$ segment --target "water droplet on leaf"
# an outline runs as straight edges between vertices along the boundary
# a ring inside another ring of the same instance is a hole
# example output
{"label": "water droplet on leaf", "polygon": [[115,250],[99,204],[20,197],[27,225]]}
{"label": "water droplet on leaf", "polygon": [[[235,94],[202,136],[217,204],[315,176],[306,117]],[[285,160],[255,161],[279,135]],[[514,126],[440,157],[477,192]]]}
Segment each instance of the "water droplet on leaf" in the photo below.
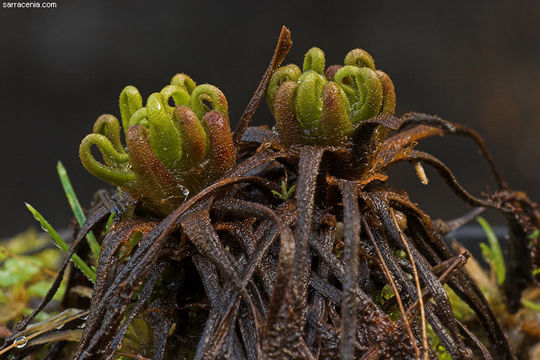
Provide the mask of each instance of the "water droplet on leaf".
{"label": "water droplet on leaf", "polygon": [[15,339],[14,343],[19,343],[16,346],[16,348],[22,348],[26,345],[28,341],[25,336],[22,336]]}

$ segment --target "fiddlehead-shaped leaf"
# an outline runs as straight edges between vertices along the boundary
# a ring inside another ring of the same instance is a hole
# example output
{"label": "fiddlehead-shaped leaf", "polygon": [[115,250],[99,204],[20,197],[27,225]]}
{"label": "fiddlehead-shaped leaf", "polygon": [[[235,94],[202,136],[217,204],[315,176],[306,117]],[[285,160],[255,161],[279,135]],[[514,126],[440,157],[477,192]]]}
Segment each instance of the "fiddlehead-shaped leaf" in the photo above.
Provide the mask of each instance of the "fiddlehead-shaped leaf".
{"label": "fiddlehead-shaped leaf", "polygon": [[383,91],[381,81],[375,71],[369,68],[365,67],[360,68],[352,65],[346,65],[336,72],[334,79],[342,88],[346,94],[351,105],[351,120],[353,124],[359,123],[361,121],[376,116],[380,111],[383,100]]}
{"label": "fiddlehead-shaped leaf", "polygon": [[80,145],[79,154],[83,166],[93,175],[101,179],[114,185],[128,187],[134,183],[135,179],[135,174],[126,167],[115,167],[103,164],[95,159],[91,152],[91,148],[94,144],[99,149],[104,159],[122,164],[127,162],[129,156],[125,153],[121,153],[116,150],[111,142],[106,136],[99,134],[88,134],[83,140]]}
{"label": "fiddlehead-shaped leaf", "polygon": [[273,112],[275,117],[277,130],[278,130],[280,138],[280,142],[287,146],[297,143],[305,143],[305,133],[296,117],[295,105],[296,101],[296,93],[299,86],[297,82],[291,81],[287,81],[282,84],[276,94],[273,104]]}
{"label": "fiddlehead-shaped leaf", "polygon": [[313,47],[307,52],[304,58],[303,67],[303,72],[314,71],[320,75],[324,75],[325,63],[325,56],[323,51],[317,47]]}
{"label": "fiddlehead-shaped leaf", "polygon": [[323,106],[320,121],[320,133],[321,135],[329,145],[336,145],[344,143],[349,135],[350,136],[354,129],[348,117],[349,104],[348,100],[343,90],[334,82],[328,82],[324,85],[323,94]]}
{"label": "fiddlehead-shaped leaf", "polygon": [[142,97],[137,89],[133,86],[126,86],[122,91],[120,95],[119,104],[122,123],[124,130],[126,139],[127,137],[127,132],[130,125],[130,119],[135,112],[142,108]]}
{"label": "fiddlehead-shaped leaf", "polygon": [[318,125],[322,110],[323,104],[323,100],[322,96],[323,92],[323,87],[326,82],[325,78],[321,75],[314,71],[309,71],[302,74],[298,81],[299,85],[296,96],[297,96],[295,109],[298,120],[303,128],[307,129],[316,127]]}
{"label": "fiddlehead-shaped leaf", "polygon": [[[106,137],[111,143],[111,144],[118,154],[126,154],[121,142],[120,137],[120,126],[117,118],[112,115],[108,114],[104,114],[99,117],[94,124],[93,131],[94,134],[100,134]],[[113,158],[109,158],[106,153],[103,153],[104,159],[107,165],[112,166],[116,166],[117,162],[122,158],[117,157]],[[124,158],[126,163],[129,160],[127,155]]]}
{"label": "fiddlehead-shaped leaf", "polygon": [[172,170],[177,168],[182,155],[182,141],[179,130],[173,121],[172,115],[167,108],[169,106],[164,103],[161,93],[155,93],[149,96],[146,106],[147,112],[150,141],[153,151],[157,157],[168,169]]}
{"label": "fiddlehead-shaped leaf", "polygon": [[[202,119],[207,112],[214,110],[220,113],[228,119],[228,105],[224,94],[215,86],[208,84],[204,84],[196,87],[191,94],[191,108],[197,116],[197,118]],[[203,119],[203,126],[205,125]]]}
{"label": "fiddlehead-shaped leaf", "polygon": [[196,86],[196,83],[187,75],[183,73],[179,73],[174,76],[171,80],[171,85],[183,87],[187,92],[191,95]]}
{"label": "fiddlehead-shaped leaf", "polygon": [[276,70],[273,74],[270,80],[268,85],[266,97],[267,103],[272,113],[274,112],[274,106],[273,106],[277,91],[282,84],[287,81],[292,81],[296,82],[302,73],[300,69],[297,65],[293,64],[289,64]]}
{"label": "fiddlehead-shaped leaf", "polygon": [[360,68],[365,67],[375,70],[375,64],[373,59],[370,54],[366,51],[362,49],[357,48],[350,51],[346,55],[344,60],[344,64],[353,66],[360,67]]}
{"label": "fiddlehead-shaped leaf", "polygon": [[161,93],[163,100],[166,105],[169,105],[169,101],[172,97],[175,106],[181,106],[179,105],[189,106],[191,97],[188,91],[182,86],[172,85],[168,85],[162,89],[160,93]]}

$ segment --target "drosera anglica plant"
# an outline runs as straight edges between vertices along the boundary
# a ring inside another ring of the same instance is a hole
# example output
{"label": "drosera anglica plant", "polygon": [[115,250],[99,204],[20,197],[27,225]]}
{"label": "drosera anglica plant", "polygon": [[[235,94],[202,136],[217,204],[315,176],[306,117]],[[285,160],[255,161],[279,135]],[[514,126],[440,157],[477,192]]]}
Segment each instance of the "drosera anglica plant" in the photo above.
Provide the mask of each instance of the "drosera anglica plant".
{"label": "drosera anglica plant", "polygon": [[272,76],[268,88],[266,97],[267,103],[276,120],[277,129],[280,135],[280,142],[285,145],[298,144],[343,145],[351,140],[354,129],[364,121],[380,114],[394,114],[396,101],[394,86],[389,76],[380,70],[376,70],[374,61],[369,53],[361,49],[353,49],[345,56],[344,65],[332,65],[325,70],[325,54],[321,49],[313,47],[306,53],[302,71],[296,64],[290,64],[276,70]]}
{"label": "drosera anglica plant", "polygon": [[[461,225],[467,216],[446,222],[434,222],[409,198],[406,191],[391,188],[387,169],[399,162],[408,162],[418,168],[420,162],[434,167],[458,197],[474,207],[492,207],[507,217],[516,251],[508,259],[525,259],[520,263],[509,261],[504,287],[507,294],[519,294],[531,279],[537,243],[528,237],[540,221],[536,206],[522,193],[511,190],[498,173],[481,137],[469,128],[431,116],[411,112],[400,118],[392,115],[395,101],[392,83],[377,72],[364,51],[354,50],[346,57],[344,66],[325,67],[321,50],[311,49],[302,73],[292,66],[272,77],[292,45],[288,29],[283,28],[272,59],[229,144],[237,161],[201,181],[193,181],[177,150],[185,143],[174,137],[176,107],[171,116],[161,93],[148,100],[145,109],[132,87],[121,96],[121,113],[127,137],[127,150],[121,147],[119,122],[105,115],[86,146],[95,141],[102,150],[104,162],[90,170],[129,192],[133,198],[113,193],[94,203],[71,246],[53,286],[35,312],[16,327],[21,332],[53,296],[71,256],[90,229],[109,229],[99,232],[101,246],[90,308],[74,360],[108,360],[115,356],[131,323],[138,318],[150,323],[154,332],[153,348],[139,351],[158,360],[188,356],[198,359],[329,359],[434,358],[434,347],[442,346],[453,359],[491,358],[514,359],[513,351],[484,296],[463,268],[469,256],[465,250],[456,255],[443,240],[443,235]],[[499,189],[480,198],[469,194],[441,161],[414,148],[421,139],[450,134],[473,138],[491,167]],[[456,317],[443,284],[447,284],[471,308],[482,330],[473,334]],[[267,128],[247,128],[260,101],[266,95],[274,107],[279,137]],[[147,159],[137,151],[152,153],[159,172],[146,179],[160,189],[137,187],[136,159]],[[169,196],[158,169],[166,169],[177,189],[190,189],[188,198]],[[193,93],[184,80],[177,101],[190,97],[189,108],[200,119]],[[131,147],[130,135],[146,134],[144,148]],[[294,186],[295,195],[277,202],[275,193],[280,187],[285,198]],[[284,99],[286,119],[276,112],[281,95]],[[325,121],[336,126],[336,136],[325,129]],[[186,349],[186,332],[197,334]],[[223,116],[209,95],[212,110]],[[386,291],[385,302],[375,301]],[[142,208],[153,210],[162,217],[150,214]],[[174,131],[166,134],[158,132],[164,128]],[[488,338],[488,346],[478,337]],[[526,249],[518,247],[526,240]]]}
{"label": "drosera anglica plant", "polygon": [[[119,186],[136,199],[142,201],[147,208],[161,215],[166,215],[178,207],[191,192],[196,193],[228,171],[236,161],[229,124],[227,100],[222,92],[215,86],[208,84],[198,85],[186,74],[177,74],[172,78],[171,83],[160,91],[150,95],[143,108],[142,97],[137,89],[132,86],[125,87],[120,96],[120,111],[127,147],[123,147],[120,138],[120,125],[116,117],[108,114],[100,116],[94,125],[93,133],[84,138],[80,146],[80,158],[85,168],[95,176],[114,185]],[[100,150],[105,164],[96,160],[91,152],[92,145]]]}

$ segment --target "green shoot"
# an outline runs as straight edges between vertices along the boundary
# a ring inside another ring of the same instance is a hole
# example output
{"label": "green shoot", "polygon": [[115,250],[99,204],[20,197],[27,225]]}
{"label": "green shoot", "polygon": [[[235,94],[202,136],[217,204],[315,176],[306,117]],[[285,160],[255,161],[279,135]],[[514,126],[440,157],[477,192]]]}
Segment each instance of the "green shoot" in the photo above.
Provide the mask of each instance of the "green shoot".
{"label": "green shoot", "polygon": [[[26,203],[26,206],[35,218],[36,220],[40,222],[42,229],[48,233],[56,245],[65,253],[69,250],[69,246],[59,235],[55,230],[36,209],[31,206],[30,204]],[[71,260],[83,273],[93,284],[96,278],[96,273],[76,254],[74,254],[71,259]]]}
{"label": "green shoot", "polygon": [[116,212],[112,212],[109,217],[107,221],[106,228],[105,227],[105,232],[107,235],[109,231],[113,221],[116,215]]}
{"label": "green shoot", "polygon": [[[84,224],[86,218],[71,183],[65,168],[61,162],[58,162],[57,167],[57,171],[65,193],[71,208],[80,226]],[[87,234],[86,238],[93,255],[96,260],[99,258],[100,246],[95,237],[91,231]]]}
{"label": "green shoot", "polygon": [[521,302],[524,307],[525,307],[538,313],[540,313],[540,304],[534,302],[526,299],[522,297]]}
{"label": "green shoot", "polygon": [[497,283],[500,285],[504,283],[506,270],[502,251],[498,240],[494,233],[493,229],[485,219],[479,216],[477,217],[477,221],[482,227],[486,235],[489,245],[480,242],[480,246],[484,260],[490,264],[494,270],[497,277]]}
{"label": "green shoot", "polygon": [[291,186],[288,190],[287,187],[287,183],[283,180],[282,179],[281,186],[281,193],[277,191],[273,190],[271,191],[274,196],[284,201],[286,201],[289,199],[293,192],[296,187],[296,185]]}

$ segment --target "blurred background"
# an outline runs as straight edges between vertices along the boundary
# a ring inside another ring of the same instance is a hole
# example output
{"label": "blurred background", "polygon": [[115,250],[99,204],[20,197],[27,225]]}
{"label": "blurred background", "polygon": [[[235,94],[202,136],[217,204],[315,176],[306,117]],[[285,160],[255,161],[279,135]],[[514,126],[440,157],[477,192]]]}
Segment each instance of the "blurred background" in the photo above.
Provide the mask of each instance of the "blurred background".
{"label": "blurred background", "polygon": [[[57,0],[56,9],[0,9],[0,239],[37,225],[23,203],[31,203],[57,228],[67,227],[71,214],[56,174],[56,161],[63,161],[82,204],[88,205],[95,191],[107,185],[87,174],[78,160],[78,145],[101,113],[118,114],[118,96],[124,85],[135,85],[145,97],[163,87],[176,72],[187,72],[199,83],[210,82],[222,89],[228,98],[233,129],[271,57],[282,24],[291,28],[294,45],[286,61],[301,64],[305,50],[317,45],[327,53],[327,64],[342,63],[344,54],[358,46],[369,51],[376,61],[376,66],[389,74],[395,83],[399,114],[411,111],[433,114],[474,128],[483,135],[501,171],[512,187],[524,190],[534,199],[540,199],[540,97],[540,2],[487,1],[465,2],[426,2],[410,8],[402,2],[286,2],[259,3],[255,1],[183,1],[137,2]],[[471,141],[450,137],[433,139],[420,145],[447,163],[464,187],[477,196],[494,183]],[[403,188],[434,218],[452,218],[462,214],[469,208],[456,198],[431,169],[426,168],[431,184],[422,186],[409,165],[399,165],[391,172],[395,186]],[[264,103],[255,116],[255,124],[271,124],[270,114]],[[496,225],[503,220],[488,212],[487,216]]]}

